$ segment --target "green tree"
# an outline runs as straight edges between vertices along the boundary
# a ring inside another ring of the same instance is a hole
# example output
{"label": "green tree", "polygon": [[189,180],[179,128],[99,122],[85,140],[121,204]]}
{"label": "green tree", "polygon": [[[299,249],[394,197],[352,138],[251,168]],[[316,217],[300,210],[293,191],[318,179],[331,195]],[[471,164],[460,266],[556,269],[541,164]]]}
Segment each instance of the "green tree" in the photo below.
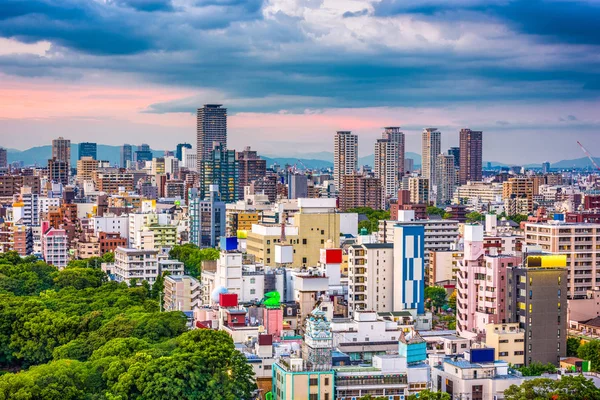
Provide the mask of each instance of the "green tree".
{"label": "green tree", "polygon": [[546,378],[536,378],[538,379],[526,380],[520,385],[512,385],[504,391],[505,400],[528,400],[549,399],[553,389],[554,380]]}
{"label": "green tree", "polygon": [[373,397],[373,396],[369,394],[364,396],[363,396],[358,400],[388,400],[388,397],[382,396],[377,397]]}
{"label": "green tree", "polygon": [[438,215],[443,218],[446,213],[445,209],[436,207],[434,206],[427,206],[426,211],[426,212],[428,216],[434,215]]}
{"label": "green tree", "polygon": [[446,303],[446,299],[447,293],[445,289],[441,287],[433,286],[429,286],[425,288],[425,293],[424,293],[426,301],[431,305],[438,308],[444,306]]}
{"label": "green tree", "polygon": [[155,281],[152,286],[150,294],[150,297],[158,300],[162,294],[164,290],[164,277],[169,274],[166,272],[158,275]]}
{"label": "green tree", "polygon": [[68,267],[61,271],[60,271],[54,280],[55,286],[58,288],[73,287],[76,289],[95,288],[100,287],[103,283],[107,281],[107,276],[102,270],[97,269],[74,267]]}
{"label": "green tree", "polygon": [[175,246],[170,250],[169,255],[172,258],[184,263],[186,274],[190,275],[198,279],[200,278],[202,262],[209,260],[215,260],[219,258],[219,250],[210,248],[204,249],[199,249],[195,244],[186,244],[184,245],[179,245]]}
{"label": "green tree", "polygon": [[366,228],[368,231],[370,233],[378,231],[379,227],[379,221],[384,220],[390,220],[390,212],[385,210],[378,210],[367,207],[359,207],[357,208],[349,209],[345,212],[352,213],[356,213],[360,215],[364,215],[367,219],[359,222],[359,229]]}
{"label": "green tree", "polygon": [[587,360],[591,362],[591,369],[596,372],[600,371],[600,340],[592,340],[580,346],[577,351],[578,357],[582,359]]}
{"label": "green tree", "polygon": [[519,224],[524,221],[527,221],[528,217],[527,215],[519,214],[515,215],[512,215],[507,218],[509,219],[518,224]]}
{"label": "green tree", "polygon": [[457,297],[457,293],[456,288],[450,295],[448,298],[448,302],[447,303],[449,307],[450,308],[454,311],[456,311]]}
{"label": "green tree", "polygon": [[544,373],[552,373],[556,372],[556,366],[550,363],[546,364],[543,364],[539,362],[533,362],[528,366],[523,366],[515,369],[521,372],[523,376],[540,376]]}
{"label": "green tree", "polygon": [[472,212],[467,214],[466,215],[466,222],[469,223],[474,223],[483,221],[485,218],[483,214],[476,212]]}
{"label": "green tree", "polygon": [[574,376],[564,376],[557,380],[542,378],[538,378],[524,381],[520,386],[512,385],[504,391],[505,400],[535,400],[542,399],[565,400],[587,400],[600,399],[600,388],[596,387],[593,381],[580,375]]}
{"label": "green tree", "polygon": [[575,357],[578,356],[578,350],[581,344],[581,340],[578,338],[569,337],[568,339],[567,337],[567,356],[571,357]]}
{"label": "green tree", "polygon": [[429,390],[424,390],[416,394],[408,395],[407,400],[451,400],[451,396],[447,393],[443,392],[437,392]]}

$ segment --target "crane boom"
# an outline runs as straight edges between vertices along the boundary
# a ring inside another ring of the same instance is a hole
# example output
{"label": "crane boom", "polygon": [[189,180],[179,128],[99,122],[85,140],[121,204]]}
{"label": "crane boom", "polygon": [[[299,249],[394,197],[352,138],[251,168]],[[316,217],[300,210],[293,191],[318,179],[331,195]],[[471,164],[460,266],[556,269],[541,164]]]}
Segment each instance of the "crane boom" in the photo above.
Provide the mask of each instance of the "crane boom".
{"label": "crane boom", "polygon": [[600,167],[598,165],[595,161],[591,154],[587,150],[578,140],[577,143],[581,148],[582,150],[589,159],[595,168],[600,171]]}

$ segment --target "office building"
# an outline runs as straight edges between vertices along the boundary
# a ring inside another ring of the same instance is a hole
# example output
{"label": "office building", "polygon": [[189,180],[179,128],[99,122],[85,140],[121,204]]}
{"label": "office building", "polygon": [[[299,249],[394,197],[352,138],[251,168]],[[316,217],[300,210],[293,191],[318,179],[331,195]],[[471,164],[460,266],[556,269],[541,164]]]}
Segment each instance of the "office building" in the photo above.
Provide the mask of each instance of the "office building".
{"label": "office building", "polygon": [[95,159],[90,156],[86,156],[81,158],[77,161],[77,176],[76,178],[79,183],[83,184],[84,181],[91,181],[93,176],[94,171],[98,170],[98,163]]}
{"label": "office building", "polygon": [[256,151],[252,151],[250,147],[246,147],[244,151],[235,153],[238,161],[239,167],[238,200],[244,198],[244,188],[253,182],[264,177],[266,174],[266,160],[262,159],[258,156]]}
{"label": "office building", "polygon": [[206,198],[201,196],[199,190],[195,188],[189,189],[188,197],[188,201],[190,220],[190,242],[202,248],[210,247],[214,248],[219,242],[219,238],[226,236],[226,210],[225,203],[219,200],[218,186],[212,184],[209,188],[209,192]]}
{"label": "office building", "polygon": [[453,157],[454,159],[454,165],[456,169],[459,169],[460,167],[460,147],[450,147],[448,150],[448,155]]}
{"label": "office building", "polygon": [[374,152],[375,160],[374,173],[375,171],[375,177],[379,179],[382,187],[382,204],[386,204],[387,199],[391,198],[396,195],[399,186],[398,179],[398,173],[399,169],[398,164],[398,143],[387,139],[378,139],[375,144]]}
{"label": "office building", "polygon": [[358,169],[358,136],[348,131],[338,131],[334,138],[334,181],[336,189],[340,190],[342,183],[342,176],[352,174]]}
{"label": "office building", "polygon": [[250,184],[249,194],[263,194],[267,196],[269,200],[269,202],[274,203],[277,199],[277,188],[278,184],[276,175],[268,175],[264,177],[255,181]]}
{"label": "office building", "polygon": [[97,145],[96,143],[86,142],[81,142],[78,146],[78,160],[80,160],[84,157],[90,157],[95,160],[97,160]]}
{"label": "office building", "polygon": [[52,141],[52,158],[66,163],[68,167],[70,164],[71,152],[71,144],[70,140],[60,137]]}
{"label": "office building", "polygon": [[361,207],[367,207],[378,210],[383,208],[381,192],[382,191],[380,178],[377,178],[353,173],[351,174],[343,175],[341,181],[342,184],[339,193],[339,207],[341,211],[345,211],[349,209]]}
{"label": "office building", "polygon": [[68,162],[62,161],[54,158],[48,160],[48,178],[50,182],[59,183],[66,185],[69,183],[69,166]]}
{"label": "office building", "polygon": [[308,192],[308,177],[303,174],[298,174],[290,172],[288,175],[288,199],[294,199],[305,198],[309,197]]}
{"label": "office building", "polygon": [[439,154],[437,160],[437,169],[436,174],[438,178],[436,196],[436,205],[446,205],[451,203],[454,193],[456,185],[456,171],[454,165],[454,160],[453,156]]}
{"label": "office building", "polygon": [[429,186],[430,194],[437,186],[437,179],[436,175],[437,169],[437,160],[438,156],[441,152],[441,133],[435,128],[425,128],[422,133],[422,155],[421,176],[429,181]]}
{"label": "office building", "polygon": [[210,185],[216,185],[220,196],[220,200],[226,203],[238,201],[239,197],[239,193],[237,189],[237,184],[239,180],[239,164],[236,158],[235,150],[227,150],[219,144],[210,153],[210,157],[206,159],[202,162],[200,188],[202,198],[208,197],[210,192]]}
{"label": "office building", "polygon": [[542,174],[548,174],[550,172],[551,166],[550,162],[545,162],[543,163],[542,164]]}
{"label": "office building", "polygon": [[510,318],[510,322],[518,322],[521,329],[525,331],[524,345],[525,359],[525,365],[530,366],[533,362],[550,363],[558,366],[561,358],[566,356],[567,322],[567,255],[529,254],[525,258],[523,265],[508,268],[507,300]]}
{"label": "office building", "polygon": [[525,228],[525,245],[539,246],[543,252],[566,255],[566,266],[568,274],[567,285],[568,294],[570,298],[584,298],[587,292],[599,286],[600,278],[600,230],[600,224],[594,223],[526,223]]}
{"label": "office building", "polygon": [[5,148],[0,148],[0,169],[6,169],[8,168],[8,164],[7,151]]}
{"label": "office building", "polygon": [[415,167],[414,163],[414,159],[410,158],[405,158],[404,163],[404,173],[406,174],[411,173],[414,171]]}
{"label": "office building", "polygon": [[175,157],[180,161],[184,161],[183,154],[183,150],[184,148],[190,150],[192,149],[192,145],[188,143],[179,143],[176,148],[176,152]]}
{"label": "office building", "polygon": [[482,181],[482,131],[475,131],[468,129],[461,129],[460,134],[460,161],[459,184],[463,185],[470,181]]}
{"label": "office building", "polygon": [[133,149],[131,145],[129,144],[123,144],[125,145],[121,146],[120,153],[120,162],[119,166],[122,168],[127,168],[128,166],[128,161],[130,164],[133,160]]}
{"label": "office building", "polygon": [[227,150],[227,109],[217,104],[207,104],[197,110],[197,142],[196,146],[197,152],[198,169],[200,172],[204,161],[210,161],[214,147],[217,145],[223,150]]}
{"label": "office building", "polygon": [[135,161],[137,162],[141,162],[152,161],[153,157],[153,153],[150,148],[151,147],[147,144],[140,144],[142,145],[138,146],[136,151],[135,152]]}
{"label": "office building", "polygon": [[400,127],[385,127],[381,138],[386,139],[396,143],[397,151],[398,179],[401,180],[405,173],[405,167],[404,169],[405,159],[405,137],[404,133],[400,131]]}
{"label": "office building", "polygon": [[394,312],[394,245],[391,243],[353,244],[348,250],[348,313],[351,317],[358,311]]}

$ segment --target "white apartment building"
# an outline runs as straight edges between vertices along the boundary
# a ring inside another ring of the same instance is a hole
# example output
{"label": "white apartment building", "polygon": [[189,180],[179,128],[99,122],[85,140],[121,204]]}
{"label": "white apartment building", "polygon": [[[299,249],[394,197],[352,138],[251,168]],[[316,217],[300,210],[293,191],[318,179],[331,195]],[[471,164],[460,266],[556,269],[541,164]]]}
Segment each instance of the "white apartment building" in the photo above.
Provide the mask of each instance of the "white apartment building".
{"label": "white apartment building", "polygon": [[51,228],[41,235],[41,247],[43,259],[49,264],[54,266],[60,270],[67,266],[69,258],[68,251],[68,238],[65,230]]}
{"label": "white apartment building", "polygon": [[467,184],[459,186],[455,189],[453,200],[454,205],[463,203],[476,205],[477,204],[498,203],[502,201],[503,187],[501,183],[473,182],[469,181]]}
{"label": "white apartment building", "polygon": [[393,243],[355,244],[348,249],[348,312],[351,317],[355,311],[368,310],[379,312],[393,312],[393,282],[394,254]]}
{"label": "white apartment building", "polygon": [[91,218],[91,225],[93,229],[94,235],[97,236],[100,232],[113,233],[119,233],[122,238],[129,239],[129,217],[126,215],[118,216],[111,214],[112,215],[99,216],[95,216]]}
{"label": "white apartment building", "polygon": [[586,292],[600,285],[600,269],[598,265],[600,261],[600,224],[584,223],[564,223],[552,222],[550,223],[527,223],[525,227],[525,245],[539,245],[542,251],[552,253],[566,255],[568,272],[567,284],[570,298],[582,298],[586,296]]}
{"label": "white apartment building", "polygon": [[201,292],[200,283],[195,278],[186,275],[174,276],[168,275],[164,280],[164,295],[163,306],[165,311],[191,311],[200,306],[200,296]]}
{"label": "white apartment building", "polygon": [[103,264],[103,269],[113,279],[118,282],[124,282],[131,284],[132,279],[136,279],[139,285],[144,280],[152,285],[155,281],[160,272],[158,262],[158,251],[154,250],[141,250],[130,248],[126,248],[118,247],[115,251],[115,260],[114,264]]}

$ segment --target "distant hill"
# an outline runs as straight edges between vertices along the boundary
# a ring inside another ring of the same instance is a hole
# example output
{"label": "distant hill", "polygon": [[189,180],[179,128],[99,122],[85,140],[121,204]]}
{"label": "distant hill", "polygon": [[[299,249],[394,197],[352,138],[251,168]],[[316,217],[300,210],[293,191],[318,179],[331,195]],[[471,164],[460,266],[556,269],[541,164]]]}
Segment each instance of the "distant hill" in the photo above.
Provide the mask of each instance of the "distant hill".
{"label": "distant hill", "polygon": [[[50,145],[35,147],[22,151],[11,149],[7,150],[8,162],[21,161],[27,166],[34,165],[46,165],[49,158],[51,158],[52,150],[52,146]],[[118,164],[120,161],[120,152],[121,146],[116,146],[97,144],[97,159],[108,161],[112,164]],[[71,143],[71,165],[75,165],[78,158],[78,144]],[[164,155],[164,150],[152,150],[154,156],[159,157]],[[137,146],[133,146],[133,151],[137,151]]]}
{"label": "distant hill", "polygon": [[298,169],[304,169],[304,166],[309,169],[314,169],[333,168],[333,162],[323,160],[315,159],[302,159],[287,157],[269,157],[261,156],[261,158],[266,159],[268,167],[276,163],[283,167],[287,164],[292,165],[297,165]]}

